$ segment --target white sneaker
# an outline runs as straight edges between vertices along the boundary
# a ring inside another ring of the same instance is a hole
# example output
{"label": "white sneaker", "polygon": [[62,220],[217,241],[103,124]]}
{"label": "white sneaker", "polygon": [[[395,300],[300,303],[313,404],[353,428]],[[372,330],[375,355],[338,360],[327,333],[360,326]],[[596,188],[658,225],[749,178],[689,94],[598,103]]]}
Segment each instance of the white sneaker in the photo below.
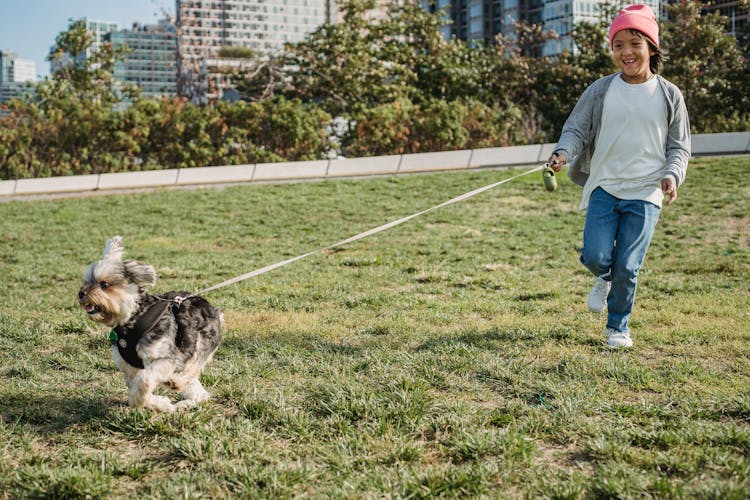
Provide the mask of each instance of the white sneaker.
{"label": "white sneaker", "polygon": [[588,307],[590,311],[598,313],[603,311],[606,307],[607,303],[607,299],[611,286],[611,282],[606,280],[601,277],[597,277],[588,297]]}
{"label": "white sneaker", "polygon": [[620,332],[611,328],[606,328],[604,333],[608,338],[608,346],[612,348],[616,348],[625,347],[625,348],[632,347],[633,343],[632,339],[630,337],[629,332]]}

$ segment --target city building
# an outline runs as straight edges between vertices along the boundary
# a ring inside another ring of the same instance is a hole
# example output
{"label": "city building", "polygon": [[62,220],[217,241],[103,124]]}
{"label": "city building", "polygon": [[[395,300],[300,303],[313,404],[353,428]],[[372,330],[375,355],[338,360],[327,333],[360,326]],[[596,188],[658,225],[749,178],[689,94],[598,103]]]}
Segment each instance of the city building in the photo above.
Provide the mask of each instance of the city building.
{"label": "city building", "polygon": [[[560,36],[560,40],[548,40],[542,50],[542,55],[550,56],[558,54],[565,50],[574,51],[572,38],[570,33],[578,23],[585,22],[596,24],[600,22],[600,5],[611,3],[603,0],[547,0],[544,6],[542,18],[544,30],[552,30]],[[639,0],[639,2],[649,6],[654,12],[658,19],[660,15],[662,0]]]}
{"label": "city building", "polygon": [[[99,50],[107,34],[118,30],[119,28],[117,23],[109,21],[91,20],[84,17],[80,19],[84,22],[87,29],[93,36],[93,44],[87,49],[85,54],[78,54],[74,57],[69,54],[50,60],[50,66],[51,72],[54,73],[71,63],[76,64],[80,64],[93,53]],[[50,49],[54,50],[55,46]]]}
{"label": "city building", "polygon": [[[450,23],[442,28],[443,35],[447,38],[456,38],[469,41],[492,42],[499,33],[510,40],[516,36],[515,23],[519,21],[529,24],[541,24],[544,30],[551,30],[560,35],[560,39],[547,41],[540,51],[541,55],[552,56],[560,53],[564,50],[574,50],[570,33],[578,23],[586,21],[594,24],[600,21],[600,5],[611,3],[605,0],[421,0],[424,8],[431,12],[443,10]],[[659,15],[661,0],[639,0],[648,5]]]}
{"label": "city building", "polygon": [[15,52],[9,51],[0,51],[0,103],[9,101],[10,99],[21,96],[31,91],[30,84],[36,81],[36,66],[34,61],[21,58]]}
{"label": "city building", "polygon": [[[225,84],[216,84],[222,75],[209,73],[211,66],[204,61],[217,59],[221,47],[241,47],[251,49],[262,55],[282,49],[286,43],[299,42],[322,24],[335,22],[337,18],[336,0],[176,0],[176,21],[178,29],[178,92],[200,102],[220,98]],[[236,62],[229,65],[242,66],[243,62]]]}
{"label": "city building", "polygon": [[731,1],[721,0],[703,0],[704,6],[702,10],[705,14],[717,11],[728,19],[726,29],[727,33],[739,39],[745,35],[742,31],[750,19],[750,10],[746,7],[741,7],[739,2],[735,0]]}
{"label": "city building", "polygon": [[119,28],[118,24],[110,21],[90,20],[83,18],[86,23],[86,27],[93,36],[94,37],[94,41],[87,53],[88,55],[99,50],[103,42],[107,41],[107,35],[118,30]]}
{"label": "city building", "polygon": [[177,33],[174,25],[169,19],[161,20],[158,25],[146,25],[134,24],[132,28],[114,31],[105,35],[104,39],[111,42],[115,47],[124,46],[130,49],[122,61],[116,63],[113,76],[119,82],[135,84],[141,89],[143,98],[153,98],[161,96],[175,96],[177,92]]}
{"label": "city building", "polygon": [[179,29],[179,51],[182,62],[194,64],[207,57],[216,57],[221,47],[243,47],[253,49],[259,52],[267,52],[282,49],[285,43],[301,42],[305,36],[327,22],[335,22],[336,17],[335,2],[330,0],[177,0],[177,25]]}
{"label": "city building", "polygon": [[514,23],[520,20],[529,24],[542,23],[542,10],[545,0],[421,0],[423,8],[432,13],[443,12],[448,23],[440,28],[445,39],[456,38],[463,40],[489,43],[493,41],[497,35],[501,34],[506,37],[514,37],[516,33]]}
{"label": "city building", "polygon": [[0,83],[6,83],[11,82],[18,83],[32,81],[36,81],[36,66],[34,61],[20,58],[14,51],[0,51]]}

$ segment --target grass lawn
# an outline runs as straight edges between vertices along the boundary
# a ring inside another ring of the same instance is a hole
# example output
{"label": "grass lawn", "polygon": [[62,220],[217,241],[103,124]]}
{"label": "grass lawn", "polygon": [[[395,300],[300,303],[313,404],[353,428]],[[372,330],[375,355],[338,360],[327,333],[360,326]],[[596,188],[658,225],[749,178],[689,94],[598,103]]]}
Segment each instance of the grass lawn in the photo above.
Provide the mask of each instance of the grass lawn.
{"label": "grass lawn", "polygon": [[559,191],[548,194],[536,173],[374,236],[208,294],[206,298],[226,312],[224,342],[202,378],[213,399],[194,409],[174,414],[128,409],[125,383],[111,360],[105,327],[89,322],[75,301],[83,270],[100,255],[107,238],[118,233],[125,238],[126,256],[153,264],[161,276],[154,292],[202,289],[234,276],[321,247],[519,172],[490,170],[275,185],[250,185],[220,189],[175,190],[72,199],[0,203],[0,278],[5,293],[0,303],[0,497],[319,497],[652,497],[748,498],[750,488],[750,157],[694,159],[676,205],[664,209],[641,278],[631,325],[635,344],[630,351],[612,351],[603,344],[604,315],[589,314],[584,303],[593,279],[577,261],[584,215],[576,211],[581,189],[558,175]]}

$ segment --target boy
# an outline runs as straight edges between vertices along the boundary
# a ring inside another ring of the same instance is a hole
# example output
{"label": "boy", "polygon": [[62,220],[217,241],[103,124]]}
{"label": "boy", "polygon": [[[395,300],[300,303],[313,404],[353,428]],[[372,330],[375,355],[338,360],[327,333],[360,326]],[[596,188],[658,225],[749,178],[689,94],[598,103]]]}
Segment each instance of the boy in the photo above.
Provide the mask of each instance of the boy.
{"label": "boy", "polygon": [[659,29],[653,11],[646,5],[632,5],[621,10],[613,21],[609,31],[609,38],[614,60],[620,72],[600,78],[585,90],[567,120],[555,150],[548,160],[553,170],[559,171],[564,164],[571,160],[568,176],[584,188],[580,208],[587,211],[583,234],[583,246],[580,260],[596,277],[588,299],[588,308],[594,312],[609,311],[604,333],[611,348],[631,347],[633,343],[628,325],[634,302],[638,275],[655,229],[663,198],[668,206],[676,200],[678,188],[684,180],[691,149],[688,115],[681,92],[676,86],[657,74],[662,58],[659,42]]}

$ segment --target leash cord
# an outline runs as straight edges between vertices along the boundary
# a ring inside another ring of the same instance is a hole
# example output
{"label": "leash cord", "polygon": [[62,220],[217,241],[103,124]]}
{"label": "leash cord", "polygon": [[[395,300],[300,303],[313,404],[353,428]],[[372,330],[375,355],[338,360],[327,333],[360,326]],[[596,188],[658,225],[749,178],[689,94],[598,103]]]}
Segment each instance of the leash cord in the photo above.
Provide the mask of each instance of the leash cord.
{"label": "leash cord", "polygon": [[175,302],[179,304],[188,298],[200,295],[246,280],[311,256],[320,253],[348,244],[392,228],[418,217],[438,209],[460,202],[501,185],[545,168],[546,163],[511,177],[485,186],[466,193],[429,208],[405,217],[395,220],[319,249],[308,252],[289,259],[283,260],[235,277],[181,298],[175,298]]}

